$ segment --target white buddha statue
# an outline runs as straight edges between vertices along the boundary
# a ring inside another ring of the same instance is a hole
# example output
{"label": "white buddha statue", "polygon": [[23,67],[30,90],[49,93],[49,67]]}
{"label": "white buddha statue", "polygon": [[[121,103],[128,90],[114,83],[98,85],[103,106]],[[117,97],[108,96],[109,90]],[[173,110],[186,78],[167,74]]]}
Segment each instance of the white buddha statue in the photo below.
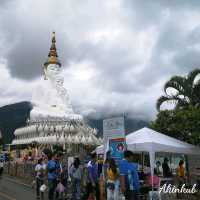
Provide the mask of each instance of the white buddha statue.
{"label": "white buddha statue", "polygon": [[67,118],[80,119],[83,118],[79,115],[74,114],[74,113],[69,97],[67,90],[63,87],[64,79],[61,75],[61,65],[58,59],[57,60],[57,55],[55,43],[56,42],[55,37],[55,33],[53,33],[52,42],[47,62],[44,65],[44,79],[42,82],[42,84],[37,87],[33,93],[32,98],[33,108],[31,112],[31,119],[45,118],[50,117],[50,118],[58,117]]}

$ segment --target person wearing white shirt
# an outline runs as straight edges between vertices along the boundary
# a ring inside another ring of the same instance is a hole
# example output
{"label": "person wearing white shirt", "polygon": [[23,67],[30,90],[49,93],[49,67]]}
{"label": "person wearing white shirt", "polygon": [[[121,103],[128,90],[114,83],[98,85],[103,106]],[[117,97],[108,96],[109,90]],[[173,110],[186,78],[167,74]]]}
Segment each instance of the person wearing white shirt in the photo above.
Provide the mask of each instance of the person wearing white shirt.
{"label": "person wearing white shirt", "polygon": [[36,176],[36,189],[37,199],[40,199],[41,196],[41,199],[44,199],[44,193],[40,191],[41,186],[44,184],[44,176],[46,168],[46,164],[43,164],[43,160],[41,158],[40,160],[39,158],[38,163],[35,168]]}

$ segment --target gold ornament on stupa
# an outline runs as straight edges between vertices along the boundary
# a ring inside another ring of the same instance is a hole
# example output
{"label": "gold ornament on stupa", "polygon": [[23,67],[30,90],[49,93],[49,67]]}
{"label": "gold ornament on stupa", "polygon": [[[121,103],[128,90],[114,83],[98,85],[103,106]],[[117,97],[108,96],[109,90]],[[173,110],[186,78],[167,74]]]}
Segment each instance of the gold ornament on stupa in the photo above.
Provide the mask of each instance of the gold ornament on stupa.
{"label": "gold ornament on stupa", "polygon": [[56,43],[55,32],[53,32],[52,35],[52,42],[48,56],[48,58],[46,62],[44,64],[45,69],[49,64],[56,64],[60,66],[61,68],[61,64],[59,60],[58,61],[58,57],[56,47]]}

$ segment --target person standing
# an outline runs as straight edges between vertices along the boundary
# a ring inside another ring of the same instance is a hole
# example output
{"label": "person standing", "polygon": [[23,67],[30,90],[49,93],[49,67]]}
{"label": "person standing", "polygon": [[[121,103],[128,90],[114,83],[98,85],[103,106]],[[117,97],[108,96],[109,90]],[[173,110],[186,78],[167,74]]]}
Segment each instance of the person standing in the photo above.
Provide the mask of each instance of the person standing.
{"label": "person standing", "polygon": [[119,169],[117,167],[114,159],[110,159],[109,162],[109,166],[107,170],[107,200],[118,200],[119,196]]}
{"label": "person standing", "polygon": [[156,164],[156,168],[155,168],[157,175],[161,175],[161,173],[160,169],[161,165],[160,161],[157,161]]}
{"label": "person standing", "polygon": [[[186,183],[185,169],[184,165],[184,161],[182,159],[181,161],[180,159],[179,164],[176,171],[177,171],[177,183],[178,181],[177,185],[178,183],[178,188],[181,189],[182,185]],[[181,195],[180,196],[177,192],[177,197],[178,199]]]}
{"label": "person standing", "polygon": [[165,156],[164,161],[162,165],[163,173],[163,177],[167,178],[172,176],[172,174],[170,168],[168,164],[168,160],[169,162],[168,157],[167,159]]}
{"label": "person standing", "polygon": [[3,160],[0,160],[0,178],[2,176],[4,169],[4,164]]}
{"label": "person standing", "polygon": [[100,194],[98,180],[98,168],[97,157],[96,153],[92,153],[91,155],[91,159],[88,163],[87,167],[88,171],[88,176],[87,193],[87,198],[92,195],[93,195],[94,191],[95,192],[96,200],[99,200],[100,198]]}
{"label": "person standing", "polygon": [[75,200],[80,200],[81,198],[81,183],[82,173],[80,165],[80,161],[78,157],[76,157],[74,161],[74,162],[70,168],[70,175],[72,182],[72,199]]}
{"label": "person standing", "polygon": [[140,187],[138,173],[137,168],[138,170],[138,166],[132,162],[133,153],[130,151],[125,151],[124,154],[124,159],[120,161],[119,165],[120,173],[121,192],[123,193],[126,199],[127,200],[136,200],[137,198],[137,194],[139,191]]}
{"label": "person standing", "polygon": [[181,159],[177,168],[177,173],[178,179],[179,177],[182,181],[180,182],[185,182],[185,172],[184,161],[182,160]]}
{"label": "person standing", "polygon": [[44,183],[44,176],[46,168],[46,166],[47,165],[43,164],[43,161],[41,157],[38,161],[38,163],[35,168],[36,176],[36,191],[37,199],[40,199],[41,196],[41,199],[44,199],[44,193],[39,191],[41,190],[40,189],[41,187]]}
{"label": "person standing", "polygon": [[[57,180],[61,169],[60,166],[60,162],[59,164],[60,157],[58,153],[54,153],[51,159],[52,160],[49,160],[47,165],[48,175],[48,183],[49,189],[48,196],[49,200],[53,200],[54,198],[54,194],[58,183]],[[56,198],[58,198],[58,194],[59,195],[56,191]]]}

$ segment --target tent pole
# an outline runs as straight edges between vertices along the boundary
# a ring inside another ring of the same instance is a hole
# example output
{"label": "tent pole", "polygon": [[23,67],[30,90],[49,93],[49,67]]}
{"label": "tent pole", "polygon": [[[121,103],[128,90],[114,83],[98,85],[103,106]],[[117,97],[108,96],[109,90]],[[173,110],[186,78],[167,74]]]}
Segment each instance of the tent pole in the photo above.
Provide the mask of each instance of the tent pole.
{"label": "tent pole", "polygon": [[150,165],[151,171],[151,175],[152,179],[151,177],[152,185],[152,192],[153,190],[153,182],[154,170],[155,156],[155,152],[154,151],[150,151],[149,153],[150,159]]}
{"label": "tent pole", "polygon": [[143,151],[141,157],[142,155],[142,172],[144,172],[144,153]]}
{"label": "tent pole", "polygon": [[[190,176],[189,164],[188,155],[184,155],[185,159],[185,162],[186,174],[187,177],[191,177]],[[191,180],[190,178],[189,183]]]}

